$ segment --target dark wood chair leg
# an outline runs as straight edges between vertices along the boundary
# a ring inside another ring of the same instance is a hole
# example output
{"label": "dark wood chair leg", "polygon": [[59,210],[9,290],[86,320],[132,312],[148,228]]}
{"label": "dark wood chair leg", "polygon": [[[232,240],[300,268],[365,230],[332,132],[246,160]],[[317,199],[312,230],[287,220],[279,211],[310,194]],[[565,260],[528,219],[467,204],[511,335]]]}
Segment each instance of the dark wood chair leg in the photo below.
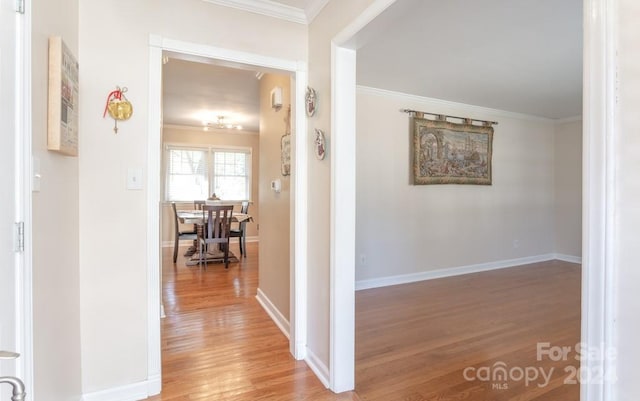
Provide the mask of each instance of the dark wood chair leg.
{"label": "dark wood chair leg", "polygon": [[229,265],[229,244],[228,240],[226,244],[224,247],[224,255],[225,269],[228,269]]}
{"label": "dark wood chair leg", "polygon": [[178,246],[179,238],[178,240],[178,236],[176,233],[174,244],[173,261],[174,265],[177,261]]}

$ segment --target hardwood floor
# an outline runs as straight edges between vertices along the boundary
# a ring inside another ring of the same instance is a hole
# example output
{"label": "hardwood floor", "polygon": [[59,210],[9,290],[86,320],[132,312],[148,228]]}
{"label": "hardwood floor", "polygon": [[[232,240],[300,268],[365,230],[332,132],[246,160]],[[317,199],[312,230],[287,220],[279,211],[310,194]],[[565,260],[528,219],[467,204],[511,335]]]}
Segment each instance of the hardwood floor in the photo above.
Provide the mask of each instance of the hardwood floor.
{"label": "hardwood floor", "polygon": [[[162,321],[162,359],[163,389],[161,394],[148,400],[226,400],[233,401],[266,400],[355,401],[359,400],[354,393],[336,395],[325,388],[304,362],[294,360],[288,350],[288,341],[272,321],[255,299],[258,282],[258,247],[256,243],[248,243],[248,257],[242,259],[240,264],[231,264],[227,271],[222,264],[209,264],[206,271],[200,271],[198,267],[186,267],[181,247],[177,265],[172,264],[172,248],[163,248],[163,298],[166,316]],[[232,252],[239,254],[237,245],[232,245]]]}
{"label": "hardwood floor", "polygon": [[[580,340],[580,306],[581,270],[579,265],[556,261],[527,266],[356,292],[356,393],[364,401],[436,401],[454,400],[487,401],[526,400],[579,401],[579,384],[564,384],[578,365],[575,352],[571,351],[566,361],[553,362],[547,354],[537,359],[537,343],[574,347]],[[507,368],[507,380],[490,380],[499,368]],[[526,385],[519,372],[534,378],[534,369],[539,376]],[[550,375],[548,383],[541,376]]]}
{"label": "hardwood floor", "polygon": [[[206,271],[184,266],[184,258],[180,256],[176,265],[171,264],[171,248],[163,248],[163,294],[166,317],[162,322],[163,370],[163,392],[149,400],[219,400],[242,401],[252,400],[425,401],[465,400],[472,401],[579,401],[579,385],[564,384],[568,370],[579,367],[572,351],[566,361],[553,362],[547,355],[538,361],[536,344],[545,342],[552,346],[575,346],[580,337],[580,266],[557,261],[528,266],[356,292],[356,392],[337,395],[326,390],[304,362],[294,361],[288,350],[288,341],[255,300],[258,278],[258,260],[257,243],[248,243],[248,256],[225,271],[223,264],[209,264]],[[513,376],[505,380],[484,380],[483,373],[495,374],[500,366]],[[539,376],[527,384],[517,377],[518,369],[532,375],[534,368]],[[542,374],[551,374],[548,384]]]}

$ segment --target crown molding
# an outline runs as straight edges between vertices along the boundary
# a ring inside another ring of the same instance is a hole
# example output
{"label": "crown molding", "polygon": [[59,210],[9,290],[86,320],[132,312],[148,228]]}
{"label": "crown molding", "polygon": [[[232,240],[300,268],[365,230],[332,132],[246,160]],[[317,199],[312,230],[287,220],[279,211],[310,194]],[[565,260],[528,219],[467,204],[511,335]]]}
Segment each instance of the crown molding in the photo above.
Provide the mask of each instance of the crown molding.
{"label": "crown molding", "polygon": [[[233,8],[245,11],[281,19],[300,24],[308,24],[307,16],[302,9],[286,5],[269,0],[203,0],[203,1],[214,4]],[[318,1],[313,2],[317,3]]]}
{"label": "crown molding", "polygon": [[328,4],[330,0],[311,0],[305,9],[307,22],[309,24],[318,16],[324,7]]}
{"label": "crown molding", "polygon": [[483,115],[489,115],[497,117],[501,117],[524,120],[551,123],[556,123],[556,120],[544,117],[508,111],[461,103],[409,94],[393,91],[359,85],[357,85],[357,92],[359,93],[387,97],[391,97],[400,98],[404,100],[417,102],[449,108],[453,108],[474,114]]}

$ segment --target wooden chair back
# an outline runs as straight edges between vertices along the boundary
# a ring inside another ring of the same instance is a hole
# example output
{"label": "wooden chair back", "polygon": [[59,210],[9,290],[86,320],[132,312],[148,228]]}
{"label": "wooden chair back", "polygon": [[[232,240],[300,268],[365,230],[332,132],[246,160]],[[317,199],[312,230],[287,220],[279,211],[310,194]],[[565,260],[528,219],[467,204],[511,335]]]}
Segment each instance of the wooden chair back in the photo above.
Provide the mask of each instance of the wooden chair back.
{"label": "wooden chair back", "polygon": [[230,228],[233,210],[233,206],[220,205],[210,206],[205,204],[202,208],[204,215],[205,228],[203,241],[207,244],[213,244],[217,243],[228,244]]}

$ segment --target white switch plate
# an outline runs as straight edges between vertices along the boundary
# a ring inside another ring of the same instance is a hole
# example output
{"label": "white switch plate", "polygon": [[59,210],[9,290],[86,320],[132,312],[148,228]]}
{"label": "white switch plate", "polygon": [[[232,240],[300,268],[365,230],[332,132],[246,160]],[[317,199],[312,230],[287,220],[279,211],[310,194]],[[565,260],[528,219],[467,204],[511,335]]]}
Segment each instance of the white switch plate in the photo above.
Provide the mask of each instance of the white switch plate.
{"label": "white switch plate", "polygon": [[143,190],[143,168],[128,168],[127,171],[127,190]]}

